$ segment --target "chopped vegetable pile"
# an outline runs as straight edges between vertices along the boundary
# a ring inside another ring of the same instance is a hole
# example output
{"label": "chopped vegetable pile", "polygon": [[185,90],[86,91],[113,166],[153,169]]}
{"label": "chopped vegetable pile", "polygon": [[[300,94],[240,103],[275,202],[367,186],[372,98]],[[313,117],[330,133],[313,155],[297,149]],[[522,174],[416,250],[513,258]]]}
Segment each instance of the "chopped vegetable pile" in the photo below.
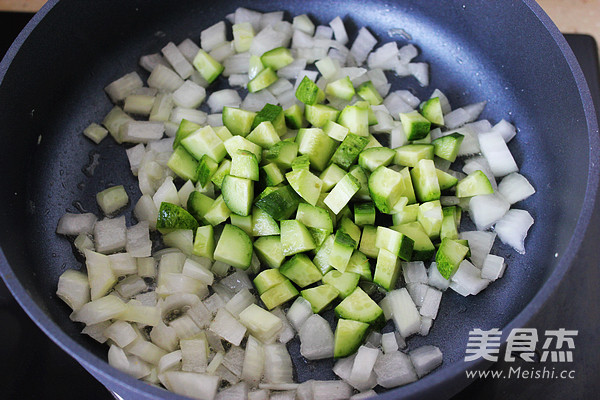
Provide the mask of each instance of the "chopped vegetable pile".
{"label": "chopped vegetable pile", "polygon": [[[477,103],[452,110],[448,99],[438,88],[424,101],[407,90],[392,90],[387,76],[410,77],[426,87],[429,81],[428,64],[413,61],[419,52],[412,44],[385,43],[376,49],[377,39],[363,27],[350,47],[343,21],[338,16],[327,25],[316,25],[304,14],[285,22],[282,12],[261,13],[241,8],[223,20],[200,32],[200,47],[191,39],[165,45],[159,53],[142,56],[139,65],[149,73],[145,81],[134,71],[109,84],[104,90],[115,105],[100,124],[92,123],[83,134],[98,144],[108,135],[125,146],[132,173],[139,179],[140,198],[131,199],[123,186],[108,187],[96,195],[102,219],[90,213],[63,215],[56,233],[74,237],[74,245],[85,258],[86,273],[70,268],[59,278],[57,295],[73,309],[72,320],[85,324],[84,333],[109,346],[108,363],[121,371],[177,393],[200,399],[266,399],[359,398],[374,396],[376,387],[387,389],[413,382],[442,364],[442,352],[434,344],[406,350],[406,340],[413,335],[427,335],[437,315],[443,293],[449,288],[463,296],[475,295],[504,274],[504,258],[490,254],[496,236],[520,253],[533,219],[526,210],[510,208],[536,191],[521,173],[506,144],[517,134],[513,125],[503,120],[494,126],[478,118],[486,103]],[[336,358],[333,371],[341,380],[294,382],[293,362],[285,345],[297,336],[305,360]],[[120,211],[133,200],[137,224],[128,227]],[[460,232],[462,212],[466,211],[478,230]],[[228,79],[229,88],[211,92],[211,83]],[[336,316],[334,327],[320,314],[332,309]],[[160,232],[160,245],[152,245],[151,230]],[[461,172],[451,169],[464,164]]]}

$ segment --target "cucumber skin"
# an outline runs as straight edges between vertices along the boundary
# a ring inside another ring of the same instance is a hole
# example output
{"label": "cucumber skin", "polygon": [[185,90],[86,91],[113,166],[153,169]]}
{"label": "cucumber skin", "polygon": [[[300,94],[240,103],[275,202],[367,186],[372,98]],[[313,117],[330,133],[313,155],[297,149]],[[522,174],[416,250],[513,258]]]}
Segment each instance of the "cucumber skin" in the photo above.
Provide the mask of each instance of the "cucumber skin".
{"label": "cucumber skin", "polygon": [[276,189],[270,193],[256,201],[255,205],[270,215],[276,220],[279,221],[287,219],[294,213],[299,203],[299,197],[294,190],[288,185]]}
{"label": "cucumber skin", "polygon": [[346,170],[351,166],[352,166],[369,141],[369,137],[360,136],[350,133],[349,133],[336,150],[331,158],[331,162],[335,163]]}
{"label": "cucumber skin", "polygon": [[[346,357],[356,352],[362,343],[370,325],[359,321],[343,319],[339,319],[334,336],[334,358],[341,358]],[[343,327],[340,325],[349,325]],[[344,332],[341,331],[343,328]]]}
{"label": "cucumber skin", "polygon": [[188,211],[181,207],[171,203],[166,202],[162,202],[158,212],[157,225],[157,230],[187,229],[196,230],[199,226],[198,222]]}

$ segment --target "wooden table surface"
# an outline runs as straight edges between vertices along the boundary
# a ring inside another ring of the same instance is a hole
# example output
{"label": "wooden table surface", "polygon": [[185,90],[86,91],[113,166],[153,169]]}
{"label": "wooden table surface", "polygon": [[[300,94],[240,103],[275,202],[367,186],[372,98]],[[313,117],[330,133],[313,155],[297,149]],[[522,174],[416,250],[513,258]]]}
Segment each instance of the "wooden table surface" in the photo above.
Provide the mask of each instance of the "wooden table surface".
{"label": "wooden table surface", "polygon": [[[562,32],[569,33],[580,33],[589,34],[595,37],[596,41],[600,43],[600,0],[537,0],[542,7],[550,16]],[[44,4],[46,0],[0,0],[0,11],[22,11],[35,12]]]}

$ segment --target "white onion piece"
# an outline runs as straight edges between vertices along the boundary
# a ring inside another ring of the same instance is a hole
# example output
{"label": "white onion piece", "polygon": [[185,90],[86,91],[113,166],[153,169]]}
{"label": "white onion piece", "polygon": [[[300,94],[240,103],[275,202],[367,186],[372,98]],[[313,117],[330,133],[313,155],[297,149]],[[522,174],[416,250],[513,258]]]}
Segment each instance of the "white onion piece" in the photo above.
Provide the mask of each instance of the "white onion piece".
{"label": "white onion piece", "polygon": [[170,370],[179,370],[181,364],[182,358],[182,354],[181,350],[177,350],[164,355],[160,360],[157,367],[159,373],[161,373]]}
{"label": "white onion piece", "polygon": [[504,140],[508,143],[516,134],[516,129],[512,124],[507,121],[503,119],[495,125],[493,126],[492,131],[499,133],[500,133]]}
{"label": "white onion piece", "polygon": [[100,253],[109,253],[121,250],[126,246],[126,226],[125,217],[122,216],[117,218],[106,218],[100,221],[97,221],[94,227],[94,239],[96,246],[96,250]]}
{"label": "white onion piece", "polygon": [[148,86],[154,88],[158,89],[160,91],[172,92],[178,89],[182,84],[183,86],[184,81],[176,72],[169,68],[161,64],[157,64],[152,71],[147,81]]}
{"label": "white onion piece", "polygon": [[381,344],[381,340],[382,334],[378,332],[374,331],[373,331],[368,334],[368,335],[365,341],[365,344],[369,347],[379,347]]}
{"label": "white onion piece", "polygon": [[[212,127],[218,127],[223,126],[222,117],[222,113],[218,113],[214,114],[208,114],[206,123]],[[213,182],[208,182],[211,183]]]}
{"label": "white onion piece", "polygon": [[300,352],[307,360],[314,360],[332,357],[334,348],[334,337],[328,322],[318,314],[314,314],[307,319],[298,332],[301,344],[300,348]]}
{"label": "white onion piece", "polygon": [[182,370],[189,372],[205,372],[208,365],[208,356],[207,352],[208,348],[206,341],[200,337],[195,339],[189,339],[181,340],[180,343],[182,358]]}
{"label": "white onion piece", "polygon": [[289,79],[302,79],[302,77],[299,77],[300,72],[305,69],[307,63],[305,59],[295,59],[294,61],[286,66],[281,68],[277,71],[277,75],[282,78]]}
{"label": "white onion piece", "polygon": [[433,98],[438,97],[440,101],[440,105],[442,109],[443,115],[448,114],[451,110],[451,106],[448,100],[448,99],[443,92],[436,88],[433,92],[430,98]]}
{"label": "white onion piece", "polygon": [[427,284],[432,287],[436,288],[444,292],[449,286],[449,280],[443,277],[439,271],[435,262],[432,262],[428,270],[428,280]]}
{"label": "white onion piece", "polygon": [[324,39],[332,39],[333,37],[333,30],[330,26],[320,25],[316,27],[316,29],[314,35],[315,38]]}
{"label": "white onion piece", "polygon": [[256,34],[252,42],[249,50],[250,54],[260,56],[266,52],[275,48],[282,47],[287,47],[289,41],[289,37],[276,30],[272,27],[268,26]]}
{"label": "white onion piece", "polygon": [[157,53],[152,54],[144,55],[140,57],[139,61],[139,65],[147,71],[152,72],[154,68],[158,65],[168,66],[167,62],[164,59],[161,54]]}
{"label": "white onion piece", "polygon": [[123,100],[130,94],[135,90],[142,87],[143,83],[139,75],[135,72],[131,72],[114,81],[105,87],[104,89],[110,98],[113,103],[117,103]]}
{"label": "white onion piece", "polygon": [[494,175],[489,164],[485,158],[480,156],[477,156],[466,160],[462,170],[467,174],[470,174],[478,170],[482,171],[488,179],[494,191],[498,188]]}
{"label": "white onion piece", "polygon": [[133,257],[149,257],[151,254],[152,243],[149,237],[149,225],[147,221],[142,221],[137,224],[128,228],[127,231],[127,236],[126,251]]}
{"label": "white onion piece", "polygon": [[277,24],[277,23],[282,21],[284,16],[284,12],[282,11],[273,11],[275,12],[271,12],[262,14],[260,22],[260,28],[261,30],[269,26]]}
{"label": "white onion piece", "polygon": [[385,98],[383,103],[388,110],[392,116],[397,115],[400,113],[406,113],[410,112],[415,109],[410,105],[396,92],[392,92]]}
{"label": "white onion piece", "polygon": [[489,280],[481,278],[481,271],[467,260],[463,260],[454,274],[451,278],[450,288],[456,291],[460,294],[464,296],[477,294],[488,286],[490,282]]}
{"label": "white onion piece", "polygon": [[264,377],[267,383],[293,383],[293,368],[291,358],[285,345],[280,343],[273,343],[273,344],[264,345],[265,363]]}
{"label": "white onion piece", "polygon": [[222,363],[225,367],[231,371],[235,376],[241,377],[243,367],[245,352],[241,347],[236,346],[232,346],[226,353]]}
{"label": "white onion piece", "polygon": [[405,64],[407,64],[418,55],[418,51],[416,47],[415,46],[411,44],[407,44],[407,45],[401,47],[398,52],[398,56],[401,62]]}
{"label": "white onion piece", "polygon": [[433,323],[433,319],[428,317],[422,316],[421,319],[421,323],[420,328],[418,334],[422,336],[426,336],[428,335]]}
{"label": "white onion piece", "polygon": [[185,58],[185,59],[191,63],[197,54],[200,49],[201,48],[188,37],[181,42],[177,46],[178,49]]}
{"label": "white onion piece", "polygon": [[161,49],[161,51],[164,57],[169,63],[181,78],[185,79],[189,78],[194,70],[192,65],[184,56],[178,48],[173,42],[169,42],[166,46]]}
{"label": "white onion piece", "polygon": [[200,35],[200,41],[202,49],[209,52],[226,41],[226,26],[224,21],[220,21],[215,24],[203,30]]}
{"label": "white onion piece", "polygon": [[136,295],[146,290],[147,286],[143,279],[136,275],[130,275],[124,279],[119,282],[115,287],[115,289],[119,295],[125,298],[131,298]]}
{"label": "white onion piece", "polygon": [[374,372],[372,372],[368,381],[362,385],[360,385],[350,379],[350,377],[354,363],[356,353],[348,357],[340,359],[338,359],[333,368],[333,372],[344,381],[346,382],[358,390],[367,390],[371,389],[377,385],[377,378]]}
{"label": "white onion piece", "polygon": [[383,312],[384,317],[386,321],[390,320],[392,317],[392,310],[390,302],[388,297],[386,295],[379,303],[379,305]]}
{"label": "white onion piece", "polygon": [[256,304],[256,298],[246,287],[237,293],[226,303],[225,308],[228,311],[235,317],[237,318],[242,311],[252,304]]}
{"label": "white onion piece", "polygon": [[150,195],[145,194],[140,197],[134,209],[134,214],[138,221],[144,221],[148,222],[150,228],[154,229],[156,225],[156,221],[158,216],[158,210]]}
{"label": "white onion piece", "polygon": [[381,343],[382,349],[385,354],[389,353],[393,353],[399,349],[394,332],[383,333],[381,340]]}
{"label": "white onion piece", "polygon": [[412,262],[402,262],[402,270],[404,279],[406,284],[413,283],[427,283],[427,272],[424,263],[421,261],[416,261]]}
{"label": "white onion piece", "polygon": [[236,346],[239,346],[246,333],[246,327],[239,322],[225,309],[221,308],[218,311],[214,319],[211,323],[209,329],[220,336],[223,339]]}
{"label": "white onion piece", "polygon": [[74,311],[79,310],[82,306],[90,301],[90,287],[87,275],[79,271],[68,269],[59,276],[58,286],[56,294],[62,300]]}
{"label": "white onion piece", "polygon": [[235,10],[234,17],[235,24],[243,23],[248,21],[252,26],[255,32],[259,31],[262,17],[262,13],[252,10],[247,9],[242,7],[240,7]]}
{"label": "white onion piece", "polygon": [[98,217],[91,213],[77,214],[71,213],[65,213],[60,219],[57,225],[56,233],[66,235],[91,234]]}
{"label": "white onion piece", "polygon": [[477,267],[481,269],[483,265],[485,258],[490,252],[492,248],[496,235],[494,232],[477,231],[467,231],[459,233],[459,237],[468,241],[469,247],[471,253],[470,258],[471,262]]}
{"label": "white onion piece", "polygon": [[255,93],[250,93],[246,96],[241,105],[241,108],[245,110],[257,112],[261,110],[266,104],[271,104],[278,105],[278,100],[267,90],[262,90]]}
{"label": "white onion piece", "polygon": [[424,299],[428,286],[422,283],[408,283],[406,286],[412,300],[417,308],[421,307],[423,303]]}
{"label": "white onion piece", "polygon": [[134,356],[128,355],[119,347],[115,345],[111,345],[108,352],[108,364],[115,368],[138,379],[142,378],[150,374],[150,366],[145,362]]}
{"label": "white onion piece", "polygon": [[304,323],[313,313],[310,302],[300,295],[292,304],[288,310],[287,314],[287,318],[294,328],[299,331]]}
{"label": "white onion piece", "polygon": [[348,399],[352,395],[353,391],[352,387],[346,383],[342,381],[322,381],[314,380],[310,382],[312,394],[312,400],[341,400]]}
{"label": "white onion piece", "polygon": [[343,22],[341,18],[338,16],[328,23],[332,29],[334,34],[335,40],[344,45],[348,42],[348,36]]}
{"label": "white onion piece", "polygon": [[444,123],[447,129],[454,129],[464,125],[469,122],[470,118],[469,113],[462,108],[458,108],[444,115]]}
{"label": "white onion piece", "polygon": [[269,400],[269,391],[265,389],[258,389],[260,390],[249,391],[247,399],[250,400]]}
{"label": "white onion piece", "polygon": [[[246,74],[231,74],[228,79],[228,82],[230,86],[235,87],[241,87],[245,88],[250,80],[248,75]],[[210,120],[209,123],[210,125]]]}
{"label": "white onion piece", "polygon": [[103,297],[85,304],[79,309],[72,314],[71,319],[77,322],[82,322],[88,325],[96,324],[116,318],[126,310],[127,305],[116,296],[109,295],[104,297]]}
{"label": "white onion piece", "polygon": [[136,177],[143,157],[145,153],[145,145],[141,143],[126,150],[126,152],[132,173]]}
{"label": "white onion piece", "polygon": [[535,189],[524,176],[516,172],[514,172],[504,177],[498,186],[498,191],[511,205],[527,198],[535,193]]}
{"label": "white onion piece", "polygon": [[179,345],[179,340],[176,331],[173,327],[165,325],[162,321],[160,323],[154,326],[150,332],[150,337],[153,343],[167,351],[171,352],[176,350]]}
{"label": "white onion piece", "polygon": [[357,65],[363,64],[366,60],[368,55],[377,43],[377,39],[371,34],[367,28],[362,27],[359,31],[357,36],[352,45],[350,51],[357,63]]}
{"label": "white onion piece", "polygon": [[367,391],[361,392],[354,395],[349,398],[351,400],[361,400],[366,399],[377,396],[377,393],[373,390],[369,390]]}
{"label": "white onion piece", "polygon": [[257,339],[250,335],[247,340],[245,352],[245,356],[242,368],[242,379],[247,382],[253,387],[256,387],[260,381],[263,375],[265,358],[264,350],[263,346]]}
{"label": "white onion piece", "polygon": [[496,193],[491,194],[474,196],[469,201],[469,214],[471,218],[476,225],[478,230],[485,230],[489,228],[505,214],[510,209],[510,204],[500,195]]}
{"label": "white onion piece", "polygon": [[234,292],[237,292],[245,288],[250,290],[255,289],[247,273],[240,270],[236,270],[235,272],[229,275],[222,279],[221,279],[220,283]]}
{"label": "white onion piece", "polygon": [[392,311],[392,317],[396,326],[402,337],[407,337],[419,331],[420,321],[420,315],[411,297],[406,288],[402,288],[387,293]]}
{"label": "white onion piece", "polygon": [[219,391],[216,396],[216,400],[246,400],[248,397],[248,385],[244,382],[240,382],[226,389]]}
{"label": "white onion piece", "polygon": [[398,48],[396,42],[389,42],[384,44],[374,51],[369,54],[367,63],[370,69],[378,68],[390,70],[393,69],[398,61]]}
{"label": "white onion piece", "polygon": [[155,205],[158,210],[162,202],[168,202],[176,205],[180,205],[178,193],[172,177],[166,177],[164,181],[153,196],[153,200]]}
{"label": "white onion piece", "polygon": [[201,400],[213,400],[216,396],[216,395],[220,380],[218,376],[190,372],[174,371],[166,371],[164,374],[170,390],[178,394]]}
{"label": "white onion piece", "polygon": [[[210,56],[214,58],[217,62],[222,63],[229,58],[236,54],[234,45],[233,41],[226,41],[221,44],[211,51],[209,53]],[[226,77],[228,75],[222,74]]]}
{"label": "white onion piece", "polygon": [[111,322],[107,320],[96,324],[91,324],[87,325],[83,328],[81,333],[89,336],[93,339],[100,343],[105,343],[108,339],[103,335],[104,330],[110,326]]}
{"label": "white onion piece", "polygon": [[276,316],[280,319],[282,323],[282,327],[278,334],[278,341],[285,344],[291,340],[295,337],[295,331],[288,320],[285,314],[281,307],[277,307],[270,312]]}
{"label": "white onion piece", "polygon": [[[214,294],[210,296],[206,299],[203,301],[208,310],[213,314],[217,313],[217,311],[221,308],[223,308],[226,302],[223,299],[218,293],[214,293]],[[213,271],[214,273],[214,269],[213,267]]]}
{"label": "white onion piece", "polygon": [[417,380],[417,375],[411,362],[409,356],[399,351],[380,355],[374,367],[374,371],[377,377],[377,383],[384,388],[391,388],[413,382]]}
{"label": "white onion piece", "polygon": [[408,70],[410,74],[414,76],[422,87],[425,87],[429,85],[429,65],[426,63],[410,63],[406,66],[408,66]]}
{"label": "white onion piece", "polygon": [[518,167],[501,134],[497,132],[489,132],[478,135],[478,139],[482,154],[487,160],[495,177],[501,177],[518,171]]}
{"label": "white onion piece", "polygon": [[227,77],[232,74],[248,73],[249,69],[250,53],[245,51],[244,53],[235,54],[225,59],[223,63],[224,68],[223,75]]}
{"label": "white onion piece", "polygon": [[408,140],[404,131],[401,125],[402,124],[396,124],[396,125],[392,130],[390,136],[390,148],[396,148],[404,145],[408,143]]}
{"label": "white onion piece", "polygon": [[377,348],[371,348],[364,346],[360,346],[356,354],[350,376],[350,380],[361,386],[367,383],[372,372],[380,352]]}
{"label": "white onion piece", "polygon": [[442,353],[438,347],[429,345],[425,345],[410,351],[409,355],[418,377],[422,377],[441,365],[443,357]]}
{"label": "white onion piece", "polygon": [[170,120],[176,124],[180,124],[183,119],[196,123],[200,125],[204,125],[206,121],[207,117],[207,113],[200,110],[193,109],[181,107],[177,106],[171,112]]}
{"label": "white onion piece", "polygon": [[237,91],[232,89],[223,89],[225,90],[216,91],[211,94],[207,101],[212,113],[218,113],[222,111],[224,106],[233,107],[239,107],[242,101]]}
{"label": "white onion piece", "polygon": [[430,318],[435,319],[437,315],[442,296],[442,292],[433,288],[428,287],[425,294],[421,307],[419,310],[421,316]]}
{"label": "white onion piece", "polygon": [[502,277],[506,268],[506,264],[503,257],[495,256],[497,255],[488,254],[485,259],[481,271],[481,277],[489,280],[494,281]]}
{"label": "white onion piece", "polygon": [[189,80],[186,80],[183,85],[178,88],[173,94],[173,100],[176,105],[181,107],[188,108],[195,108],[199,107],[206,97],[206,90],[201,86]]}
{"label": "white onion piece", "polygon": [[524,242],[528,231],[535,221],[527,210],[511,209],[497,222],[494,228],[502,242],[509,245],[521,254],[525,254]]}

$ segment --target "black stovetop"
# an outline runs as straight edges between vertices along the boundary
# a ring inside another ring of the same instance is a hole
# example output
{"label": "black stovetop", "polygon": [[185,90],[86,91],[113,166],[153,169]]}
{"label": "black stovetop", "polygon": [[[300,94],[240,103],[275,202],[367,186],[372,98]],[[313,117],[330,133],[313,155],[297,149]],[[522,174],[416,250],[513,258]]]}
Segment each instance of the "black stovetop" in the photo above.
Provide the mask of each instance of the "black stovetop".
{"label": "black stovetop", "polygon": [[[481,398],[491,400],[511,398],[518,399],[538,398],[551,399],[576,398],[595,398],[600,389],[599,375],[600,359],[598,348],[600,333],[596,325],[600,312],[600,292],[596,289],[600,279],[600,264],[597,257],[588,252],[580,256],[578,264],[574,266],[549,303],[559,305],[560,313],[541,312],[534,320],[531,326],[541,330],[562,328],[579,330],[574,357],[573,367],[576,371],[576,379],[569,380],[496,379],[478,380],[456,396],[454,400]],[[0,399],[63,399],[109,400],[114,398],[109,392],[75,361],[51,341],[29,318],[16,302],[0,279]],[[585,35],[565,35],[580,63],[590,86],[596,107],[600,112],[600,90],[597,46],[593,38]],[[27,13],[0,13],[0,58],[4,53],[32,15]],[[587,242],[581,248],[594,248],[594,241],[600,238],[600,209],[593,216]],[[508,366],[500,364],[493,368],[506,370]]]}

